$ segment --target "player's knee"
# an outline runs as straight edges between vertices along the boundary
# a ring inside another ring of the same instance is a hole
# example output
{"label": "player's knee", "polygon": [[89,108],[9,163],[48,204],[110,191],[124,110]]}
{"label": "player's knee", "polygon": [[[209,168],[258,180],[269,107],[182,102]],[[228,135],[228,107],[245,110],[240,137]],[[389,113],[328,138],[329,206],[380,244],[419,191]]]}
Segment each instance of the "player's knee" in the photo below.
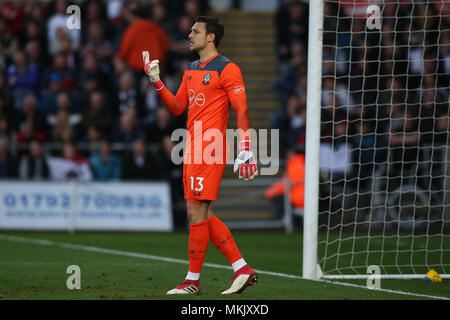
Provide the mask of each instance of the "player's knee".
{"label": "player's knee", "polygon": [[207,214],[207,219],[211,219],[214,215],[214,211],[212,209],[208,209]]}
{"label": "player's knee", "polygon": [[188,205],[187,209],[187,213],[190,224],[200,223],[201,222],[207,219],[207,210],[206,210],[200,206],[196,206]]}
{"label": "player's knee", "polygon": [[188,215],[189,223],[192,224],[198,223],[203,221],[204,220],[199,213],[192,210],[188,210]]}

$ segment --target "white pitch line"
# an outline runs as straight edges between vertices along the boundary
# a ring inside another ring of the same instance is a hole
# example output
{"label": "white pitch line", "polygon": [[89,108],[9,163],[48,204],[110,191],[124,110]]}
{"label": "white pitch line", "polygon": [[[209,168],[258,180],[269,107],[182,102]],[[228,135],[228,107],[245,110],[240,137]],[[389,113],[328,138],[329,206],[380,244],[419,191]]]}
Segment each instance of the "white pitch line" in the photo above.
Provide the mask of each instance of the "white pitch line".
{"label": "white pitch line", "polygon": [[[90,246],[73,244],[42,239],[29,238],[5,235],[0,234],[0,239],[16,242],[28,243],[48,246],[52,246],[94,252],[132,257],[166,262],[184,264],[188,265],[190,261],[178,259],[153,255],[140,253],[117,250]],[[365,286],[349,283],[324,280],[310,280],[313,281],[336,285],[355,287],[368,290],[392,293],[402,295],[412,296],[433,299],[446,300],[450,300],[448,297],[435,296],[388,289],[370,289]],[[309,280],[311,279],[305,279],[300,276],[287,274],[283,273],[273,272],[255,269],[256,273],[287,278]],[[232,270],[232,267],[223,265],[208,263],[204,263],[204,266],[221,269],[227,269]]]}
{"label": "white pitch line", "polygon": [[345,286],[361,288],[374,291],[386,292],[391,293],[404,295],[411,296],[427,298],[431,299],[446,300],[450,300],[450,298],[446,297],[436,296],[421,294],[402,291],[387,289],[383,289],[369,288],[365,286],[350,283],[340,282],[334,282],[330,280],[318,280],[318,281],[327,283]]}

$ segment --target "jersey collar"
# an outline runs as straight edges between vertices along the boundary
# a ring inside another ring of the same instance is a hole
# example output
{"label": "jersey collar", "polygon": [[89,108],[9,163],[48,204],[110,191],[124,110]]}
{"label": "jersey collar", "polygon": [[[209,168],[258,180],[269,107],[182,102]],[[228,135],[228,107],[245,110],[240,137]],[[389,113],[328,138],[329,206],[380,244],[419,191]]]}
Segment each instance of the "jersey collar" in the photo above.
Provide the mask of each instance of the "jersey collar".
{"label": "jersey collar", "polygon": [[201,69],[205,68],[206,65],[219,55],[219,53],[216,54],[207,60],[203,62],[200,62],[200,67]]}

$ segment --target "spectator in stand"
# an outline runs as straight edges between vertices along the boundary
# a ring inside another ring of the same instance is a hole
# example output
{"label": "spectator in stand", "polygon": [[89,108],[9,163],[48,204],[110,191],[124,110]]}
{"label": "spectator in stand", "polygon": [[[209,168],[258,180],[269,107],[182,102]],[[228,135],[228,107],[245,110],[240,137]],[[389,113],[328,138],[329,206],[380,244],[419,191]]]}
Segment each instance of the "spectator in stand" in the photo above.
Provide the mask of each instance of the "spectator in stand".
{"label": "spectator in stand", "polygon": [[294,96],[294,102],[289,104],[287,112],[290,120],[289,124],[288,147],[289,149],[295,146],[305,146],[306,140],[306,97],[298,97]]}
{"label": "spectator in stand", "polygon": [[108,17],[110,23],[113,27],[118,25],[119,23],[120,25],[120,21],[122,18],[121,13],[124,3],[122,0],[109,0],[111,1],[107,1],[106,7],[107,19]]}
{"label": "spectator in stand", "polygon": [[291,57],[288,64],[286,63],[280,66],[280,70],[281,78],[279,81],[274,81],[272,84],[273,89],[276,90],[279,96],[279,101],[281,108],[281,112],[285,114],[286,112],[285,107],[287,104],[290,95],[294,93],[297,89],[299,85],[303,78],[306,78],[306,50],[303,43],[299,41],[294,41],[290,47]]}
{"label": "spectator in stand", "polygon": [[162,27],[165,31],[166,33],[170,35],[174,30],[174,19],[171,19],[168,13],[167,7],[166,6],[164,2],[157,2],[152,5],[151,10],[151,14],[152,20]]}
{"label": "spectator in stand", "polygon": [[[108,16],[113,32],[113,36],[112,41],[113,47],[115,54],[119,50],[120,44],[122,40],[123,35],[126,29],[134,19],[134,15],[130,12],[138,10],[139,6],[139,2],[136,0],[128,0],[124,2],[122,0],[118,5],[114,5],[114,1],[108,1]],[[116,12],[109,12],[111,10]],[[116,8],[110,8],[116,6]]]}
{"label": "spectator in stand", "polygon": [[14,128],[18,131],[17,143],[28,142],[34,139],[38,139],[42,141],[46,141],[46,132],[47,128],[46,126],[45,119],[42,115],[37,108],[37,102],[35,97],[31,94],[27,94],[23,99],[22,108],[20,113],[18,114],[16,127]]}
{"label": "spectator in stand", "polygon": [[85,82],[89,80],[94,78],[98,80],[98,89],[107,92],[110,90],[110,81],[107,74],[102,69],[97,56],[96,52],[89,51],[82,57],[84,58],[83,63],[83,68],[79,74],[78,85],[79,88],[84,88]]}
{"label": "spectator in stand", "polygon": [[124,160],[122,163],[122,180],[158,180],[162,178],[162,174],[160,169],[162,165],[158,162],[158,158],[151,154],[149,152],[144,138],[140,137],[133,141],[133,152],[124,158]]}
{"label": "spectator in stand", "polygon": [[64,56],[68,70],[73,73],[77,71],[80,64],[80,56],[79,51],[77,51],[73,50],[72,45],[72,41],[69,37],[65,37],[61,42],[61,47],[59,52],[58,53]]}
{"label": "spectator in stand", "polygon": [[157,144],[161,145],[163,142],[163,137],[170,136],[175,128],[173,124],[172,116],[166,107],[161,106],[157,108],[156,117],[156,121],[154,122],[146,128],[146,135],[148,138],[148,142]]}
{"label": "spectator in stand", "polygon": [[11,58],[9,57],[13,57],[19,48],[19,43],[18,38],[14,36],[8,28],[6,23],[4,20],[0,19],[0,33],[3,37],[0,37],[0,48],[1,48],[0,52],[2,55],[2,59],[3,61],[1,65],[2,69],[5,69],[6,64],[5,60]]}
{"label": "spectator in stand", "polygon": [[4,74],[0,73],[0,116],[5,117],[9,122],[11,127],[13,127],[15,123],[16,112],[14,106],[14,101],[13,96],[11,92],[7,83],[6,78]]}
{"label": "spectator in stand", "polygon": [[88,53],[95,53],[97,56],[102,70],[107,70],[110,68],[109,61],[113,54],[112,45],[109,40],[105,39],[104,32],[104,28],[100,22],[92,22],[88,25],[88,29],[86,43],[82,47],[81,51],[82,55],[86,55]]}
{"label": "spectator in stand", "polygon": [[87,44],[89,41],[90,35],[89,35],[92,30],[90,25],[96,24],[99,28],[94,32],[101,31],[101,37],[97,38],[98,41],[110,40],[112,30],[111,30],[109,22],[107,18],[106,7],[106,2],[110,1],[94,0],[89,0],[83,2],[81,6],[82,18],[82,24],[81,28],[82,34],[82,43]]}
{"label": "spectator in stand", "polygon": [[0,20],[5,21],[8,29],[14,36],[19,36],[23,26],[24,10],[23,6],[19,3],[14,1],[3,1],[2,6],[0,12]]}
{"label": "spectator in stand", "polygon": [[320,144],[320,170],[330,173],[330,180],[336,182],[346,177],[348,178],[351,172],[353,141],[347,138],[348,136],[348,122],[346,116],[339,116],[335,121],[332,136],[329,136],[323,139]]}
{"label": "spectator in stand", "polygon": [[98,91],[94,91],[90,96],[90,103],[88,108],[83,112],[82,121],[82,130],[86,130],[90,127],[93,126],[99,129],[102,134],[109,134],[112,128],[113,114],[111,110],[111,107],[104,104],[104,98],[102,93]]}
{"label": "spectator in stand", "polygon": [[0,137],[0,179],[10,179],[17,178],[18,174],[17,169],[17,159],[11,154],[9,145],[7,139],[3,137]]}
{"label": "spectator in stand", "polygon": [[332,75],[328,75],[323,78],[322,99],[323,103],[327,106],[332,106],[335,112],[343,112],[347,114],[353,111],[351,107],[355,104],[355,100],[351,96],[345,86],[341,83],[336,81]]}
{"label": "spectator in stand", "polygon": [[158,59],[163,66],[164,66],[166,54],[169,48],[169,35],[156,23],[138,16],[138,10],[131,11],[131,21],[129,26],[125,30],[121,41],[119,50],[116,57],[127,62],[128,66],[134,71],[140,73],[142,72],[142,59],[136,58],[137,57],[142,57],[142,51],[146,48],[152,48],[150,54],[150,60]]}
{"label": "spectator in stand", "polygon": [[36,66],[40,73],[44,71],[47,63],[46,58],[44,53],[46,49],[42,50],[41,43],[36,40],[32,40],[28,42],[27,43],[25,47],[26,53],[28,55],[30,63]]}
{"label": "spectator in stand", "polygon": [[61,46],[61,42],[63,38],[69,36],[72,42],[72,46],[76,51],[79,47],[81,42],[81,34],[80,29],[75,28],[70,30],[66,27],[67,17],[67,4],[65,0],[56,0],[54,4],[54,14],[49,17],[47,25],[47,31],[49,50],[50,54],[54,55],[58,52]]}
{"label": "spectator in stand", "polygon": [[46,37],[44,33],[46,31],[40,28],[39,22],[34,20],[30,20],[25,26],[25,28],[22,36],[20,39],[20,44],[21,48],[25,48],[26,44],[31,41],[36,41],[42,45],[46,45]]}
{"label": "spectator in stand", "polygon": [[71,90],[75,89],[74,78],[74,72],[68,68],[68,59],[67,61],[68,56],[62,53],[58,53],[53,56],[52,61],[52,66],[48,69],[43,78],[44,78],[42,82],[44,84],[50,83],[50,77],[56,74],[59,76],[61,83],[61,90]]}
{"label": "spectator in stand", "polygon": [[89,162],[87,158],[83,157],[79,152],[77,146],[74,141],[65,141],[63,145],[61,152],[60,150],[60,155],[63,159],[68,160],[70,160],[80,164],[86,164]]}
{"label": "spectator in stand", "polygon": [[385,157],[386,156],[385,149],[384,140],[377,136],[375,131],[376,121],[373,119],[358,118],[355,124],[355,134],[353,137],[353,144],[355,148],[352,155],[353,159],[352,163],[354,167],[353,169],[360,179],[358,179],[359,187],[363,188],[366,190],[372,190],[371,180],[366,178],[373,176],[376,168],[376,164],[386,160]]}
{"label": "spectator in stand", "polygon": [[48,86],[41,96],[40,103],[39,101],[38,107],[39,111],[45,116],[48,114],[56,112],[57,106],[57,99],[58,95],[62,92],[63,87],[62,86],[62,82],[63,80],[60,74],[56,72],[51,73]]}
{"label": "spectator in stand", "polygon": [[7,70],[7,76],[8,84],[12,91],[14,99],[14,105],[16,109],[20,109],[22,100],[26,93],[31,92],[37,96],[39,92],[39,72],[37,68],[34,64],[30,64],[27,60],[26,54],[22,51],[17,51],[14,55],[14,64],[10,65]]}
{"label": "spectator in stand", "polygon": [[[289,62],[292,69],[288,71],[292,74],[291,76],[287,75],[288,79],[291,78],[295,81],[294,85],[301,79],[306,75],[307,50],[304,43],[301,41],[293,41],[290,47],[291,56]],[[324,66],[325,68],[325,63]]]}
{"label": "spectator in stand", "polygon": [[450,82],[450,36],[447,31],[443,36],[441,40],[441,44],[440,49],[441,50],[440,57],[440,68],[441,72],[439,74],[439,81],[440,85],[445,86]]}
{"label": "spectator in stand", "polygon": [[280,156],[284,159],[286,151],[295,144],[297,134],[297,130],[304,126],[304,122],[305,120],[303,116],[304,112],[302,110],[303,107],[302,102],[305,98],[299,98],[296,94],[291,94],[288,99],[286,108],[286,112],[278,111],[272,118],[272,127],[280,130]]}
{"label": "spectator in stand", "polygon": [[[24,10],[24,16],[23,25],[28,25],[28,22],[33,21],[37,23],[39,30],[45,30],[46,28],[47,11],[45,2],[36,0],[24,0],[23,6]],[[43,39],[47,40],[46,39],[45,32],[42,32]],[[46,42],[41,43],[46,47]]]}
{"label": "spectator in stand", "polygon": [[191,31],[191,28],[194,22],[191,17],[187,15],[183,15],[178,19],[178,23],[176,29],[171,33],[170,48],[170,66],[176,69],[180,68],[185,60],[193,61],[196,57],[196,53],[192,52],[190,48],[188,36]]}
{"label": "spectator in stand", "polygon": [[446,90],[442,88],[437,88],[437,83],[436,78],[433,74],[423,76],[422,84],[420,89],[417,93],[417,101],[420,106],[418,114],[418,125],[421,135],[419,143],[429,145],[433,143],[433,132],[435,129],[435,120],[439,115],[448,113],[449,108],[448,97],[445,97]]}
{"label": "spectator in stand", "polygon": [[88,159],[84,158],[78,153],[77,146],[72,141],[66,141],[63,146],[61,157],[48,157],[48,165],[50,170],[50,176],[52,180],[61,181],[88,181],[92,180],[92,174],[89,165]]}
{"label": "spectator in stand", "polygon": [[425,72],[424,59],[425,50],[425,46],[422,34],[418,29],[417,32],[417,37],[411,36],[411,42],[408,47],[408,72],[409,70],[408,79],[409,89],[416,89],[420,84],[422,74]]}
{"label": "spectator in stand", "polygon": [[[127,67],[126,63],[123,61],[119,59],[114,59],[112,60],[113,64],[113,73],[109,80],[110,86],[114,92],[118,92],[120,87],[120,80],[124,74],[129,73],[130,71]],[[133,84],[134,82],[134,74],[133,76]],[[114,102],[117,103],[117,101]]]}
{"label": "spectator in stand", "polygon": [[91,96],[94,92],[99,92],[103,94],[103,90],[100,89],[100,80],[98,76],[94,74],[86,75],[85,79],[82,85],[82,89],[78,96],[76,96],[74,105],[77,112],[83,113],[89,108]]}
{"label": "spectator in stand", "polygon": [[38,140],[32,140],[29,147],[30,151],[29,155],[26,155],[21,158],[19,164],[19,178],[23,180],[45,180],[49,178],[50,174],[49,168],[47,162],[47,157],[45,153],[45,147],[43,142]]}
{"label": "spectator in stand", "polygon": [[130,107],[125,112],[120,115],[119,122],[114,131],[112,135],[113,141],[122,143],[126,145],[132,144],[138,137],[143,136],[144,132],[139,120],[136,115],[137,115],[135,107]]}
{"label": "spectator in stand", "polygon": [[36,129],[36,125],[31,119],[27,119],[22,128],[17,135],[16,141],[16,145],[20,146],[18,153],[19,158],[26,154],[29,152],[27,144],[33,140],[46,141],[46,134],[43,132]]}
{"label": "spectator in stand", "polygon": [[80,124],[82,118],[80,113],[74,112],[74,108],[71,103],[71,98],[68,92],[62,92],[57,95],[57,99],[56,110],[54,113],[48,114],[46,118],[47,120],[48,125],[51,126],[55,125],[56,121],[56,113],[61,110],[69,113],[69,121],[71,126],[75,126]]}
{"label": "spectator in stand", "polygon": [[89,159],[89,161],[93,174],[94,180],[108,181],[109,180],[119,180],[121,176],[121,162],[120,158],[116,155],[112,153],[111,148],[111,144],[108,139],[103,137],[99,142],[98,151],[93,154]]}
{"label": "spectator in stand", "polygon": [[6,139],[8,143],[8,144],[13,146],[13,144],[16,140],[15,138],[15,134],[12,130],[10,126],[10,123],[6,117],[0,115],[0,137]]}
{"label": "spectator in stand", "polygon": [[101,131],[93,125],[89,127],[88,128],[84,136],[81,137],[80,142],[84,147],[82,151],[83,156],[88,157],[92,154],[97,151],[99,142],[102,136]]}
{"label": "spectator in stand", "polygon": [[308,9],[306,4],[296,1],[283,1],[285,2],[279,11],[276,18],[277,30],[277,52],[282,63],[287,62],[290,58],[290,48],[293,41],[302,41],[307,46],[308,15]]}
{"label": "spectator in stand", "polygon": [[185,0],[183,4],[184,12],[184,14],[188,16],[192,22],[196,20],[198,17],[203,15],[204,13],[204,8],[202,8],[198,0]]}
{"label": "spectator in stand", "polygon": [[435,129],[433,143],[436,146],[448,145],[450,142],[449,138],[450,136],[450,118],[448,114],[444,113],[443,114],[439,114],[435,122]]}
{"label": "spectator in stand", "polygon": [[298,82],[296,87],[294,91],[300,98],[306,98],[307,96],[307,82],[308,84],[307,77],[305,76],[303,76]]}
{"label": "spectator in stand", "polygon": [[403,177],[408,175],[410,169],[414,168],[414,163],[418,161],[419,151],[419,143],[420,135],[418,125],[418,115],[411,109],[414,107],[403,109],[402,125],[390,130],[389,145],[390,147],[391,159],[393,166],[393,170],[390,175],[393,175],[392,185],[398,185]]}
{"label": "spectator in stand", "polygon": [[276,181],[264,191],[266,198],[272,199],[275,209],[276,214],[281,218],[285,212],[284,207],[284,202],[283,195],[286,193],[285,180],[288,180],[290,184],[290,191],[289,198],[290,202],[294,207],[304,209],[305,177],[305,144],[301,145],[295,145],[290,149],[288,150],[286,158],[286,172],[281,179]]}
{"label": "spectator in stand", "polygon": [[49,141],[55,143],[63,143],[67,141],[76,141],[78,138],[78,131],[76,126],[72,126],[69,119],[70,115],[68,111],[60,109],[56,113],[55,119],[55,123],[51,129],[49,135]]}
{"label": "spectator in stand", "polygon": [[[420,88],[417,90],[415,99],[414,100],[415,103],[421,103],[427,106],[433,105],[434,107],[433,109],[437,108],[442,109],[447,109],[449,96],[448,88],[442,87],[439,86],[436,75],[432,73],[427,74],[423,75]],[[427,114],[432,115],[432,111]]]}
{"label": "spectator in stand", "polygon": [[[134,79],[133,75],[129,71],[120,76],[118,91],[117,101],[118,107],[118,113],[121,115],[130,108],[133,108],[137,110],[138,105],[137,102],[138,98],[137,96],[137,92],[135,88]],[[138,114],[142,115],[142,111],[137,113],[140,113]]]}

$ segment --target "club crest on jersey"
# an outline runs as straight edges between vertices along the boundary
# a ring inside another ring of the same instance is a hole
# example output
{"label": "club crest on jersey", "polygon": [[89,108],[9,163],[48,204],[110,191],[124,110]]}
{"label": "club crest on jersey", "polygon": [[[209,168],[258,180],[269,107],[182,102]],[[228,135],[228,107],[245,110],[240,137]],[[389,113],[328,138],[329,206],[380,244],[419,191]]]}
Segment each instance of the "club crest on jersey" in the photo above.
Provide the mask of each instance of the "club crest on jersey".
{"label": "club crest on jersey", "polygon": [[207,85],[208,85],[210,80],[212,77],[208,72],[204,77],[202,83],[202,84]]}
{"label": "club crest on jersey", "polygon": [[242,87],[240,86],[235,86],[234,89],[235,94],[237,95],[242,93],[246,90]]}

